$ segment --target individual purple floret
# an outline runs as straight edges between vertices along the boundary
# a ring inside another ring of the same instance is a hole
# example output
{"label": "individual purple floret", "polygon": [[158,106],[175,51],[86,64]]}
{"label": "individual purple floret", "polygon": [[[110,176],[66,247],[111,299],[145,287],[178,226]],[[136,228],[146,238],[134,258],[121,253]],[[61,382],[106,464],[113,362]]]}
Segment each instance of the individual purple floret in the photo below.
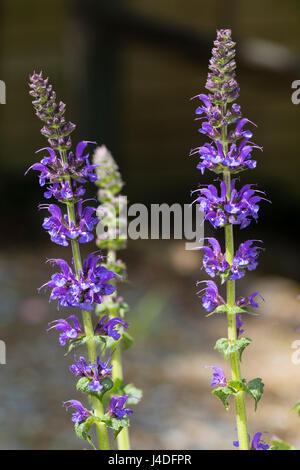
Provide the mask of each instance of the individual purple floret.
{"label": "individual purple floret", "polygon": [[[47,332],[54,328],[56,330],[61,332],[59,336],[59,341],[61,346],[65,346],[68,341],[77,339],[83,335],[83,331],[81,329],[80,325],[76,316],[72,315],[65,319],[61,319],[55,320],[49,323],[50,327],[46,330]],[[71,320],[74,326],[72,326],[67,320]]]}
{"label": "individual purple floret", "polygon": [[213,185],[209,185],[198,190],[200,194],[196,200],[200,207],[200,209],[204,214],[205,220],[208,220],[212,224],[214,228],[220,228],[228,224],[240,225],[240,229],[247,227],[251,222],[251,218],[257,221],[259,207],[257,203],[264,198],[257,195],[259,191],[252,189],[252,185],[248,184],[242,187],[239,191],[235,189],[235,180],[232,180],[231,185],[231,193],[229,201],[226,195],[227,190],[225,181],[220,182],[221,191],[219,196],[217,188]]}
{"label": "individual purple floret", "polygon": [[[267,450],[269,449],[269,445],[267,445],[262,439],[261,441],[262,432],[257,432],[253,437],[250,450]],[[239,441],[234,441],[233,444],[235,447],[239,447]],[[249,437],[249,442],[250,440],[250,435]]]}
{"label": "individual purple floret", "polygon": [[76,218],[76,225],[71,220],[70,222],[67,214],[63,215],[60,207],[54,204],[46,205],[48,204],[42,204],[38,207],[41,209],[46,209],[50,212],[51,216],[44,219],[43,228],[48,231],[52,242],[60,245],[67,246],[69,245],[69,240],[77,240],[81,243],[86,243],[92,240],[95,236],[91,233],[94,226],[99,222],[98,218],[91,216],[95,213],[96,209],[91,207],[82,208],[83,201],[81,200],[77,203]]}
{"label": "individual purple floret", "polygon": [[208,275],[214,278],[216,274],[220,274],[225,272],[229,270],[230,266],[225,257],[222,253],[220,245],[218,241],[214,238],[208,238],[208,241],[211,246],[204,246],[200,248],[204,253],[203,262],[203,266]]}
{"label": "individual purple floret", "polygon": [[231,266],[226,260],[225,255],[221,252],[221,248],[217,240],[213,238],[208,238],[208,241],[211,247],[207,246],[202,247],[201,250],[204,251],[203,264],[204,269],[211,277],[215,277],[215,275],[221,275],[224,280],[228,278],[231,280],[236,280],[244,277],[246,270],[254,270],[258,264],[256,260],[259,254],[259,252],[262,248],[253,245],[254,240],[250,240],[240,245],[232,261]]}
{"label": "individual purple floret", "polygon": [[212,281],[198,281],[197,285],[201,283],[206,283],[206,287],[203,289],[197,292],[202,301],[202,305],[208,313],[214,312],[215,308],[226,303],[225,302],[224,300],[219,294],[217,285]]}
{"label": "individual purple floret", "polygon": [[227,385],[227,381],[223,369],[217,366],[213,366],[215,367],[212,367],[214,371],[211,383],[211,386],[215,386],[217,385],[221,387],[225,386]]}
{"label": "individual purple floret", "polygon": [[109,319],[109,315],[104,315],[96,326],[94,332],[94,334],[98,335],[102,335],[111,337],[115,340],[119,340],[121,336],[119,329],[121,328],[124,330],[128,329],[129,324],[125,321],[120,318],[116,317]]}
{"label": "individual purple floret", "polygon": [[112,397],[109,406],[107,410],[107,414],[111,417],[117,418],[120,419],[124,418],[127,415],[129,415],[133,413],[131,409],[127,408],[123,408],[126,402],[129,397],[129,395],[124,395],[122,396],[116,396]]}
{"label": "individual purple floret", "polygon": [[243,320],[242,322],[241,316],[242,315],[238,314],[236,316],[236,322],[237,334],[237,338],[239,338],[239,336],[244,332],[244,328],[243,330],[242,327],[245,322]]}
{"label": "individual purple floret", "polygon": [[50,297],[50,300],[58,300],[58,304],[64,307],[77,307],[86,310],[94,310],[94,303],[100,304],[103,300],[103,296],[112,294],[115,290],[115,287],[107,283],[117,275],[103,266],[97,264],[102,256],[95,256],[92,252],[85,261],[83,267],[83,271],[79,271],[79,280],[66,261],[62,259],[53,259],[48,261],[57,265],[61,269],[61,273],[56,273],[52,276],[50,281],[43,285],[40,289],[44,287],[48,287],[52,289]]}
{"label": "individual purple floret", "polygon": [[80,423],[84,421],[91,416],[91,413],[87,410],[84,407],[78,400],[69,400],[63,403],[63,404],[66,408],[67,409],[71,407],[75,409],[76,410],[78,410],[72,414],[72,422],[76,423]]}
{"label": "individual purple floret", "polygon": [[236,301],[236,305],[240,307],[246,307],[250,306],[254,308],[258,308],[259,307],[258,303],[254,301],[254,299],[257,295],[261,295],[257,292],[253,293],[250,296],[246,297],[241,297]]}

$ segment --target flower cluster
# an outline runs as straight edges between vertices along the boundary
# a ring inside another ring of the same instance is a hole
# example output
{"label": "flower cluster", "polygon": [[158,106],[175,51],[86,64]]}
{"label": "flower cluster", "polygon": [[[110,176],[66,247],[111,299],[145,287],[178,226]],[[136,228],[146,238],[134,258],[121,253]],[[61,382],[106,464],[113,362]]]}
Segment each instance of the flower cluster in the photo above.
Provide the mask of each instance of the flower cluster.
{"label": "flower cluster", "polygon": [[44,284],[41,288],[51,288],[50,300],[58,300],[58,304],[64,307],[77,307],[86,310],[94,310],[94,303],[101,304],[104,295],[110,295],[115,291],[115,287],[108,282],[116,276],[114,272],[110,271],[104,266],[97,264],[101,258],[101,255],[95,256],[92,252],[84,262],[83,269],[79,271],[77,276],[65,260],[61,259],[52,259],[48,261],[56,265],[62,270],[52,275],[51,280]]}
{"label": "flower cluster", "polygon": [[88,364],[83,356],[78,359],[80,360],[75,360],[75,364],[71,365],[70,369],[73,374],[80,377],[86,377],[89,379],[91,379],[88,386],[91,391],[96,392],[100,392],[103,388],[103,379],[110,376],[113,366],[108,364],[108,362],[102,362],[98,355],[96,364],[92,364],[90,360]]}
{"label": "flower cluster", "polygon": [[227,262],[225,254],[222,253],[219,242],[214,238],[208,238],[209,246],[200,247],[204,253],[203,262],[203,267],[207,273],[207,274],[213,277],[220,275],[224,281],[225,279],[235,280],[240,279],[245,276],[245,272],[254,270],[258,264],[257,259],[259,255],[259,251],[263,248],[256,246],[252,246],[255,240],[249,240],[243,243],[241,243],[232,260],[231,264]]}
{"label": "flower cluster", "polygon": [[231,180],[230,197],[227,196],[228,193],[226,184],[223,180],[220,184],[220,194],[218,193],[218,189],[213,185],[204,185],[208,187],[198,188],[199,195],[195,201],[199,204],[199,208],[204,214],[205,220],[208,220],[214,228],[221,228],[228,224],[237,225],[242,229],[248,226],[251,222],[251,218],[257,221],[259,208],[258,204],[262,197],[257,194],[261,192],[252,188],[253,185],[248,184],[244,186],[239,190],[235,190],[235,180]]}
{"label": "flower cluster", "polygon": [[49,234],[52,242],[64,246],[68,246],[70,240],[78,240],[79,243],[87,243],[95,238],[92,232],[94,227],[98,222],[98,218],[92,216],[94,215],[96,209],[92,207],[87,207],[83,210],[82,203],[82,199],[77,203],[76,220],[74,222],[70,220],[67,214],[63,215],[60,207],[54,204],[47,205],[42,203],[39,207],[41,209],[47,209],[52,216],[45,218],[42,226]]}

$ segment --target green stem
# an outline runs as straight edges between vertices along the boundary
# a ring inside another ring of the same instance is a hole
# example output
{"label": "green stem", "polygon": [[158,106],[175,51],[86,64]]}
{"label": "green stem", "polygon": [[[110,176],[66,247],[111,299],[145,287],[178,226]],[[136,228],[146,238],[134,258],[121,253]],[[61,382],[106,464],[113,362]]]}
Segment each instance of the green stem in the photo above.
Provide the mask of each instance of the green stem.
{"label": "green stem", "polygon": [[[87,343],[88,355],[89,360],[94,365],[97,361],[97,356],[96,345],[94,339],[94,330],[90,312],[82,310],[82,314],[85,333],[88,339]],[[105,423],[96,423],[98,441],[100,450],[109,450],[109,442],[107,430]],[[77,240],[71,240],[72,251],[76,274],[77,278],[79,278],[79,272],[82,271],[82,262],[79,244]],[[102,402],[97,397],[93,397],[92,401],[95,417],[102,418],[104,414]],[[76,226],[75,208],[74,203],[67,203],[67,209],[69,222],[73,222]],[[65,150],[62,154],[63,159],[66,160]],[[65,179],[70,181],[70,177],[66,177]]]}
{"label": "green stem", "polygon": [[[239,442],[239,450],[249,450],[250,447],[249,442],[248,428],[245,401],[245,393],[241,391],[235,397],[235,402],[237,427]],[[228,341],[235,342],[237,338],[236,318],[236,314],[229,311],[235,306],[235,281],[231,280],[227,280],[227,304],[229,308],[227,313],[228,335]],[[234,245],[233,228],[231,224],[227,224],[225,228],[226,260],[231,265],[234,254]],[[240,381],[242,380],[240,368],[239,352],[235,352],[230,355],[231,365],[232,379]],[[231,181],[230,172],[224,171],[224,180],[227,186],[227,198],[230,199],[231,189]]]}
{"label": "green stem", "polygon": [[[122,346],[121,342],[118,342],[112,356],[112,367],[113,365],[112,374],[113,382],[118,381],[116,382],[123,381],[122,354]],[[121,450],[130,450],[130,445],[129,432],[127,427],[124,427],[120,432],[117,437],[118,449]],[[107,257],[109,263],[114,263],[116,260],[116,254],[115,250],[108,250]],[[116,291],[113,295],[116,296]]]}

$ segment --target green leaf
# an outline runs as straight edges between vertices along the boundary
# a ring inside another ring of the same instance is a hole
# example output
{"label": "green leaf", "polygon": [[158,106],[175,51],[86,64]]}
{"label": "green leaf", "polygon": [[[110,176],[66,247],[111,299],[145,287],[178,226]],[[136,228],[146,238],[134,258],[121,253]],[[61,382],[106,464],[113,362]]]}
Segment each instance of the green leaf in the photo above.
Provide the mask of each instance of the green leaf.
{"label": "green leaf", "polygon": [[86,343],[88,339],[86,336],[83,336],[83,337],[76,339],[72,341],[70,341],[68,348],[65,354],[65,356],[69,354],[73,348],[80,346]]}
{"label": "green leaf", "polygon": [[283,441],[276,440],[272,439],[271,442],[271,444],[269,450],[295,450],[295,448],[291,445]]}
{"label": "green leaf", "polygon": [[143,394],[142,390],[136,387],[135,386],[134,384],[130,383],[126,385],[125,385],[123,389],[123,394],[130,395],[128,399],[127,400],[126,405],[135,405],[139,403],[142,398]]}
{"label": "green leaf", "polygon": [[208,317],[216,313],[223,313],[227,312],[228,307],[227,306],[226,304],[221,304],[223,305],[220,305],[212,312],[206,315],[206,317]]}
{"label": "green leaf", "polygon": [[215,349],[216,349],[223,354],[223,355],[226,361],[228,357],[228,356],[233,353],[237,351],[239,352],[240,359],[241,359],[243,351],[250,343],[252,341],[248,338],[240,338],[233,342],[230,341],[226,338],[221,338],[216,342]]}
{"label": "green leaf", "polygon": [[96,450],[97,450],[93,443],[89,434],[90,429],[97,419],[95,416],[90,416],[88,419],[81,423],[75,423],[74,427],[76,435],[80,438],[84,440],[87,440],[92,447]]}
{"label": "green leaf", "polygon": [[121,419],[115,418],[113,418],[106,414],[101,419],[101,421],[105,423],[107,427],[108,427],[114,430],[114,440],[121,431],[124,427],[129,427],[130,423],[129,418],[126,417]]}
{"label": "green leaf", "polygon": [[255,402],[255,412],[257,409],[257,405],[259,401],[260,400],[264,390],[264,383],[263,383],[261,378],[255,378],[248,382],[247,387],[247,393],[248,393],[254,398]]}
{"label": "green leaf", "polygon": [[300,399],[292,408],[291,410],[296,410],[298,414],[299,418],[300,416]]}
{"label": "green leaf", "polygon": [[237,392],[230,387],[224,386],[226,387],[219,387],[213,390],[212,393],[214,395],[218,397],[222,402],[226,410],[230,409],[229,408],[229,406],[228,399],[230,395],[235,395]]}

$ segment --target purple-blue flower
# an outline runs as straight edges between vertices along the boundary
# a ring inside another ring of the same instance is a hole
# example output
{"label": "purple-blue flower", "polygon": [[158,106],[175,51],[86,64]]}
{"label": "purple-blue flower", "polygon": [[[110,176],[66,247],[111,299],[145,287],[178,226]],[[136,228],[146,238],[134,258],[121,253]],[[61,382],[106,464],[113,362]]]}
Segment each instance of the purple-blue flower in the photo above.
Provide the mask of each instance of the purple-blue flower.
{"label": "purple-blue flower", "polygon": [[119,340],[121,336],[119,329],[121,328],[124,330],[128,329],[129,324],[125,321],[120,318],[116,317],[109,319],[108,315],[104,315],[96,326],[94,332],[94,334],[107,336],[111,337],[115,340]]}
{"label": "purple-blue flower", "polygon": [[224,300],[219,294],[217,285],[212,281],[198,281],[197,285],[201,283],[206,283],[206,287],[203,289],[197,292],[202,301],[202,305],[208,313],[214,312],[215,308],[226,303],[225,302]]}
{"label": "purple-blue flower", "polygon": [[217,385],[221,387],[223,387],[227,385],[227,381],[225,375],[225,374],[222,368],[217,366],[212,367],[212,368],[214,371],[211,383],[211,386],[215,386]]}
{"label": "purple-blue flower", "polygon": [[71,407],[75,409],[77,411],[72,414],[72,421],[75,423],[80,423],[84,421],[91,416],[91,413],[87,410],[86,410],[82,404],[82,403],[77,400],[69,400],[63,403],[63,404],[66,408],[67,409]]}
{"label": "purple-blue flower", "polygon": [[123,418],[127,415],[129,415],[133,413],[131,409],[127,408],[124,407],[126,402],[129,397],[129,395],[125,395],[121,396],[113,396],[111,399],[109,406],[107,410],[107,414],[111,417],[122,419]]}
{"label": "purple-blue flower", "polygon": [[[267,445],[262,439],[261,441],[262,432],[257,432],[253,437],[251,444],[251,449],[249,450],[267,450],[269,449],[269,445]],[[234,441],[233,444],[235,447],[239,447],[239,441]],[[249,437],[249,442],[250,440],[250,435]]]}
{"label": "purple-blue flower", "polygon": [[258,304],[254,299],[257,295],[261,295],[257,292],[253,293],[250,296],[246,297],[238,297],[240,298],[236,301],[236,305],[240,307],[247,307],[249,306],[254,308],[258,308],[259,305]]}
{"label": "purple-blue flower", "polygon": [[[50,327],[45,331],[49,331],[54,328],[55,330],[60,331],[59,340],[61,346],[65,346],[66,342],[70,340],[74,340],[82,336],[83,336],[83,332],[78,321],[77,317],[75,315],[71,315],[66,319],[61,319],[55,320],[49,323]],[[67,320],[72,320],[73,326],[67,321]]]}
{"label": "purple-blue flower", "polygon": [[79,272],[79,280],[66,261],[62,259],[53,259],[48,261],[59,266],[61,272],[53,274],[50,281],[40,288],[47,287],[52,289],[50,296],[50,300],[58,300],[58,304],[64,307],[77,307],[86,310],[94,310],[94,303],[100,304],[103,300],[103,296],[112,294],[115,290],[115,287],[108,283],[112,279],[117,275],[103,266],[97,264],[102,259],[101,256],[95,256],[92,252],[85,261],[83,266],[83,270]]}

